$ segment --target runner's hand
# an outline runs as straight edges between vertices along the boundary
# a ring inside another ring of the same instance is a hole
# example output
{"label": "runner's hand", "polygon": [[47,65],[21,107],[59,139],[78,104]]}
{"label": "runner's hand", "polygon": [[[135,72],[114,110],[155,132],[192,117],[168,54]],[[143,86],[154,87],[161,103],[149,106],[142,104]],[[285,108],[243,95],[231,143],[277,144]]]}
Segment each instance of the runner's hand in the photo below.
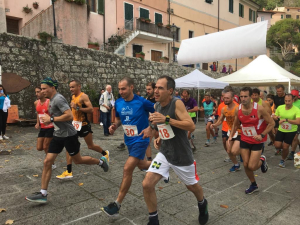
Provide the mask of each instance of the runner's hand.
{"label": "runner's hand", "polygon": [[212,123],[210,126],[211,129],[214,129],[215,127],[214,123],[213,125]]}
{"label": "runner's hand", "polygon": [[39,129],[39,123],[36,123],[35,128],[38,129]]}
{"label": "runner's hand", "polygon": [[151,139],[153,135],[151,127],[149,125],[149,127],[143,130],[139,135],[139,136],[142,135],[143,135],[143,139],[150,137]]}
{"label": "runner's hand", "polygon": [[151,114],[149,118],[149,119],[152,123],[154,125],[161,123],[165,123],[166,119],[166,115],[165,117],[163,114],[156,112],[155,112]]}
{"label": "runner's hand", "polygon": [[284,123],[286,121],[284,120],[280,120],[279,123],[280,124]]}
{"label": "runner's hand", "polygon": [[45,125],[49,125],[51,123],[50,116],[48,114],[44,113],[42,117],[41,115],[41,119],[42,121]]}
{"label": "runner's hand", "polygon": [[281,117],[279,116],[273,115],[272,118],[276,121]]}
{"label": "runner's hand", "polygon": [[154,145],[155,149],[159,150],[161,144],[161,140],[159,136],[158,138],[154,140]]}
{"label": "runner's hand", "polygon": [[227,141],[227,147],[226,150],[228,154],[229,152],[229,147],[228,146],[230,146],[230,141],[232,141],[232,137],[230,135]]}
{"label": "runner's hand", "polygon": [[112,124],[109,128],[109,132],[112,136],[113,135],[115,131],[117,128],[118,127],[114,124]]}
{"label": "runner's hand", "polygon": [[262,139],[261,135],[257,135],[253,137],[256,141],[261,141]]}

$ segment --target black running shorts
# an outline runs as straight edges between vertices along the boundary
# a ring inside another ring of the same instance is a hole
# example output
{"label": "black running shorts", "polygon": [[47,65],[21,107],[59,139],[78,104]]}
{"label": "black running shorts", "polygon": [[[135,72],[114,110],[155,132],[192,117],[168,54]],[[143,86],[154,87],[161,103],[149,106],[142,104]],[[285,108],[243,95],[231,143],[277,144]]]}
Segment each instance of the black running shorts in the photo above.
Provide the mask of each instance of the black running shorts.
{"label": "black running shorts", "polygon": [[81,130],[79,131],[77,131],[78,136],[81,137],[86,137],[89,133],[93,133],[91,129],[91,125],[89,124],[82,126]]}
{"label": "black running shorts", "polygon": [[78,135],[73,135],[75,136],[63,137],[58,137],[54,136],[50,143],[48,153],[52,153],[57,154],[61,153],[64,147],[65,147],[70,156],[74,156],[79,153],[80,147],[80,143],[78,140]]}
{"label": "black running shorts", "polygon": [[52,138],[53,136],[54,128],[41,128],[38,134],[38,138]]}
{"label": "black running shorts", "polygon": [[287,144],[291,145],[295,136],[297,132],[282,132],[278,130],[275,137],[275,141],[283,142]]}
{"label": "black running shorts", "polygon": [[243,149],[249,149],[251,151],[259,151],[263,149],[263,145],[264,143],[255,144],[251,144],[243,141],[241,139],[240,144],[240,148]]}

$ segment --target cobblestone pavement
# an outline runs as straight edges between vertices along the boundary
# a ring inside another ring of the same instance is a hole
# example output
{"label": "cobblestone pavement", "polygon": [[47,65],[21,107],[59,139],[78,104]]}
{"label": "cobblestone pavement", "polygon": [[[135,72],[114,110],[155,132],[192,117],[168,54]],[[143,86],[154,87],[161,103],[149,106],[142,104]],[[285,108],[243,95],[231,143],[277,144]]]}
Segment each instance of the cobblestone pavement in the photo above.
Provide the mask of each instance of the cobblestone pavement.
{"label": "cobblestone pavement", "polygon": [[[134,172],[132,185],[122,205],[119,217],[110,219],[99,209],[116,199],[122,178],[123,166],[128,155],[127,150],[120,151],[116,148],[123,140],[121,128],[114,136],[104,137],[102,128],[98,125],[93,125],[95,143],[111,151],[110,171],[105,174],[99,166],[73,165],[73,179],[65,181],[56,179],[55,176],[62,173],[66,168],[64,151],[56,160],[57,169],[53,171],[49,187],[48,203],[43,205],[27,202],[24,196],[40,190],[40,185],[44,154],[35,150],[37,131],[32,127],[9,126],[7,134],[12,139],[0,142],[0,149],[10,151],[0,155],[0,208],[4,208],[7,212],[0,212],[0,224],[4,224],[9,219],[14,220],[14,224],[39,224],[99,224],[146,225],[148,220],[148,212],[143,198],[142,181],[146,173],[136,169]],[[248,196],[243,192],[250,184],[243,170],[233,173],[228,173],[231,163],[222,162],[226,156],[220,139],[217,144],[204,148],[205,137],[204,122],[199,122],[195,133],[197,150],[194,156],[197,162],[197,169],[205,196],[208,200],[210,217],[209,224],[295,224],[299,224],[300,218],[299,208],[300,204],[298,191],[300,186],[300,171],[294,168],[292,161],[287,161],[285,169],[277,167],[281,156],[274,156],[274,148],[267,147],[265,153],[270,170],[264,175],[259,169],[255,174],[260,191]],[[195,198],[180,181],[172,171],[169,183],[159,182],[156,188],[158,203],[160,224],[169,225],[197,224],[198,210]],[[98,153],[88,150],[83,140],[81,139],[82,146],[81,154],[100,158]],[[153,157],[157,151],[153,149]],[[79,183],[84,183],[80,187]]]}

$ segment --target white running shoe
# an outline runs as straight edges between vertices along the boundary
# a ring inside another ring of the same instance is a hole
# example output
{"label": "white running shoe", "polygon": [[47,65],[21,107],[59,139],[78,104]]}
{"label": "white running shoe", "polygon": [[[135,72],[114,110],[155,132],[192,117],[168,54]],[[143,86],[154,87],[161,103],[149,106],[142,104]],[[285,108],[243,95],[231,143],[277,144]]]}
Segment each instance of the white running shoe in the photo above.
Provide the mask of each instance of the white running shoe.
{"label": "white running shoe", "polygon": [[0,134],[0,140],[3,140],[3,138]]}
{"label": "white running shoe", "polygon": [[9,139],[10,138],[5,135],[3,135],[3,139],[6,140],[7,140]]}
{"label": "white running shoe", "polygon": [[52,164],[52,170],[56,169],[58,167],[54,164]]}
{"label": "white running shoe", "polygon": [[103,123],[101,121],[100,126],[103,126]]}

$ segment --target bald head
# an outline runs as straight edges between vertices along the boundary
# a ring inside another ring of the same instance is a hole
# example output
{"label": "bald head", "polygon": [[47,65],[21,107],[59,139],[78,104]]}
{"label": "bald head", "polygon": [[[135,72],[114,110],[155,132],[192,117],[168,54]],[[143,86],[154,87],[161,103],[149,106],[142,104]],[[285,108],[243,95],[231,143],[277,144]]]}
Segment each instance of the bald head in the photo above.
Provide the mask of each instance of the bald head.
{"label": "bald head", "polygon": [[110,93],[111,93],[112,89],[111,85],[107,85],[106,87],[106,91]]}

